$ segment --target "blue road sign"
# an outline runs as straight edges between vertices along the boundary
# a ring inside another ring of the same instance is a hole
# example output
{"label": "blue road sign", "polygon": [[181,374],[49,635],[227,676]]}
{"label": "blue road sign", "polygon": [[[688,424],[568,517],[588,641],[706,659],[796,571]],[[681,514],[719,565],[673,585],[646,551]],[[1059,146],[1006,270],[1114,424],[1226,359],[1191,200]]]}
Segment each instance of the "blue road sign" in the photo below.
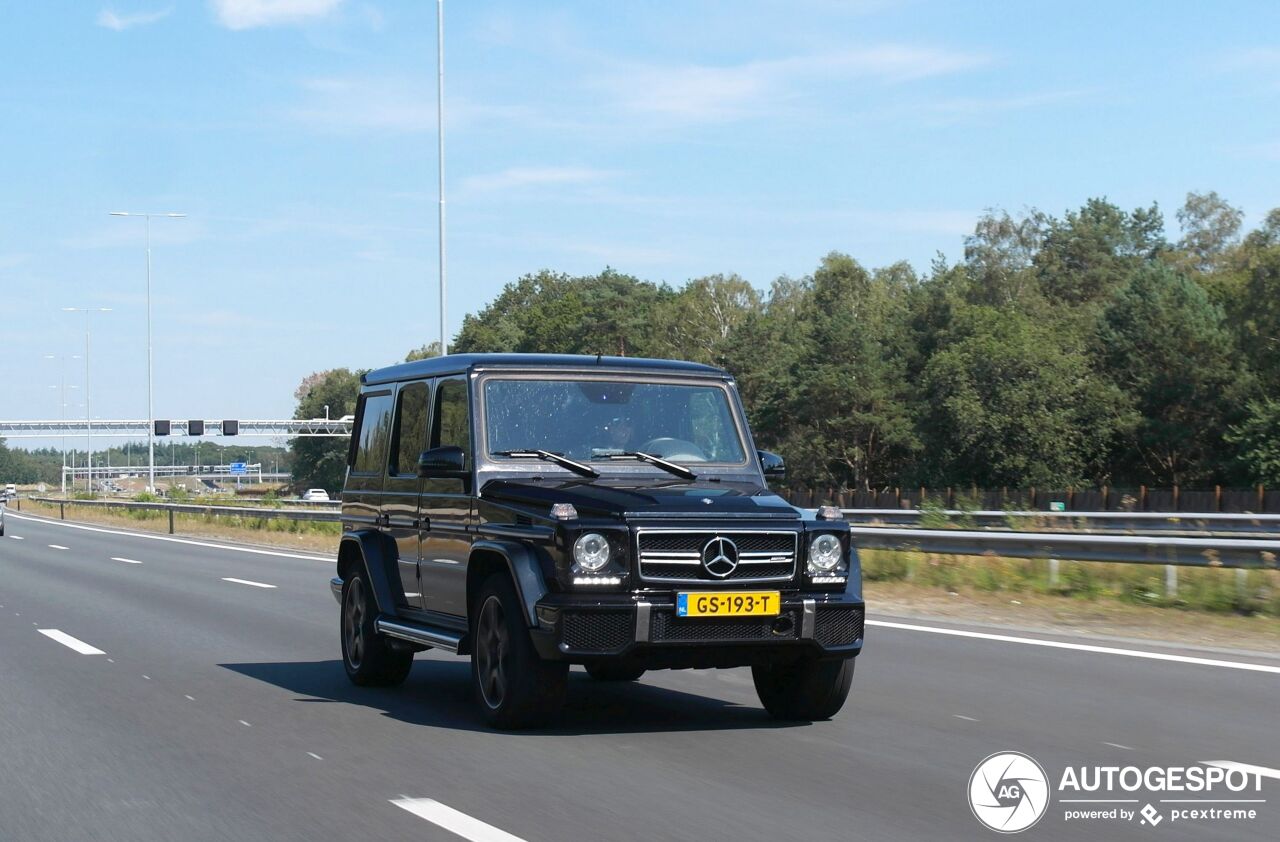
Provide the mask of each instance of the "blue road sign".
{"label": "blue road sign", "polygon": [[233,475],[243,475],[247,474],[247,463],[243,462],[234,462],[229,464],[229,473]]}

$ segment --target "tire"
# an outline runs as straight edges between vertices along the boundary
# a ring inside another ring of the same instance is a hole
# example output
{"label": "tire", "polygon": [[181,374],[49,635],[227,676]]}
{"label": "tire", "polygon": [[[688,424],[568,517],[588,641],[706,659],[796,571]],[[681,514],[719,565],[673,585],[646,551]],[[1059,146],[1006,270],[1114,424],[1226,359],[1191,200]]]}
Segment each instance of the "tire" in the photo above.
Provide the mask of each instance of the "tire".
{"label": "tire", "polygon": [[586,671],[593,680],[608,682],[625,682],[637,680],[646,672],[645,668],[632,665],[625,662],[596,662],[586,664]]}
{"label": "tire", "polygon": [[568,663],[542,660],[535,650],[522,616],[522,608],[511,582],[504,574],[494,574],[484,582],[471,609],[471,675],[477,703],[488,725],[501,729],[518,729],[538,726],[550,720],[562,707],[567,685]]}
{"label": "tire", "polygon": [[854,659],[820,661],[813,659],[804,659],[797,662],[773,666],[757,666],[752,668],[752,677],[759,697],[767,712],[775,719],[795,721],[825,720],[834,716],[843,706],[848,696],[854,671]]}
{"label": "tire", "polygon": [[401,684],[406,678],[412,666],[414,652],[394,650],[386,638],[376,632],[375,623],[378,611],[365,571],[361,568],[352,573],[343,583],[340,626],[344,668],[351,682],[360,686],[393,686]]}

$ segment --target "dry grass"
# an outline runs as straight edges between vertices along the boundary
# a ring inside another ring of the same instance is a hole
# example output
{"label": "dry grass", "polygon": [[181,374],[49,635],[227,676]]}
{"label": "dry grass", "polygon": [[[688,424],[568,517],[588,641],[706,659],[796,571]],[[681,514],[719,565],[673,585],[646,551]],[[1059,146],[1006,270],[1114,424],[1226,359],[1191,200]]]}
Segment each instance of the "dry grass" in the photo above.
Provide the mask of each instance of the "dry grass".
{"label": "dry grass", "polygon": [[[175,535],[191,537],[211,538],[336,555],[340,532],[339,524],[242,518],[234,514],[234,508],[228,506],[228,514],[215,516],[175,514]],[[111,510],[87,506],[67,506],[67,520],[106,525],[139,531],[168,534],[168,516],[166,512],[131,510]],[[55,518],[60,514],[58,505],[22,500],[22,511]]]}

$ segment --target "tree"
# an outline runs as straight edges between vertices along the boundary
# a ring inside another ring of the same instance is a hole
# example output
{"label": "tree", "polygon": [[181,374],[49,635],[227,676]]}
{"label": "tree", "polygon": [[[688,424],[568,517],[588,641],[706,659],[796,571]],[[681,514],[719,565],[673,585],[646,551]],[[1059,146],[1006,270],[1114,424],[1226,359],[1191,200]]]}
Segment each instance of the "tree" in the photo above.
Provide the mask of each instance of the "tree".
{"label": "tree", "polygon": [[407,363],[436,357],[440,356],[440,341],[432,341],[408,352],[404,360]]}
{"label": "tree", "polygon": [[1158,482],[1180,483],[1208,478],[1220,471],[1226,459],[1221,435],[1235,418],[1251,383],[1227,330],[1222,309],[1211,303],[1205,290],[1193,280],[1165,266],[1150,265],[1136,270],[1108,303],[1097,323],[1097,360],[1140,417],[1129,438],[1127,449],[1116,454],[1116,464],[1130,466],[1136,476],[1147,476]]}
{"label": "tree", "polygon": [[665,299],[657,315],[661,326],[659,348],[662,356],[716,364],[722,363],[730,339],[751,315],[761,312],[762,306],[760,296],[756,289],[737,275],[714,275],[690,281],[680,292]]}
{"label": "tree", "polygon": [[1016,310],[966,304],[958,309],[940,348],[928,359],[921,374],[919,388],[921,431],[928,459],[921,467],[921,479],[934,485],[1021,486],[1060,487],[1080,482],[1089,467],[1091,440],[1108,432],[1099,429],[1091,411],[1099,389],[1090,376],[1088,360],[1081,350],[1064,344],[1052,328]]}
{"label": "tree", "polygon": [[[342,368],[313,373],[306,377],[295,391],[298,404],[294,414],[295,419],[324,418],[327,405],[330,418],[337,418],[354,413],[362,373]],[[348,440],[328,437],[296,437],[290,441],[293,463],[292,472],[297,487],[312,488],[324,488],[331,491],[341,490],[345,477]]]}
{"label": "tree", "polygon": [[1200,272],[1210,272],[1232,245],[1238,241],[1238,235],[1243,219],[1243,211],[1231,206],[1214,191],[1205,194],[1188,192],[1184,206],[1176,213],[1183,235],[1176,247],[1187,254],[1187,265]]}
{"label": "tree", "polygon": [[1107,200],[1094,198],[1078,211],[1068,212],[1063,220],[1048,218],[1044,224],[1043,242],[1035,257],[1034,262],[1042,291],[1050,300],[1075,305],[1101,301],[1121,285],[1133,270],[1144,261],[1152,259],[1167,247],[1162,235],[1163,219],[1156,205],[1126,213]]}
{"label": "tree", "polygon": [[1231,427],[1225,437],[1228,442],[1236,446],[1238,451],[1237,458],[1244,473],[1252,482],[1280,485],[1280,399],[1267,398],[1250,402],[1244,420],[1239,424]]}

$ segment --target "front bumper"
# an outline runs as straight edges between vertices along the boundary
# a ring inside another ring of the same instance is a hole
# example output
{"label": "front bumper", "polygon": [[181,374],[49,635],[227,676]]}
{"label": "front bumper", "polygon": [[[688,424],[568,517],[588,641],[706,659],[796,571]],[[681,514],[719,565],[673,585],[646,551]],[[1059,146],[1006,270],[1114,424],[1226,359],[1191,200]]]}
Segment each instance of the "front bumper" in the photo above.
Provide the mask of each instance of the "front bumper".
{"label": "front bumper", "polygon": [[530,631],[541,657],[579,662],[616,658],[659,666],[736,666],[771,660],[781,656],[855,657],[862,649],[866,606],[860,598],[848,593],[784,593],[778,617],[686,618],[676,616],[674,594],[620,594],[613,596],[549,595],[537,603],[538,625]]}

